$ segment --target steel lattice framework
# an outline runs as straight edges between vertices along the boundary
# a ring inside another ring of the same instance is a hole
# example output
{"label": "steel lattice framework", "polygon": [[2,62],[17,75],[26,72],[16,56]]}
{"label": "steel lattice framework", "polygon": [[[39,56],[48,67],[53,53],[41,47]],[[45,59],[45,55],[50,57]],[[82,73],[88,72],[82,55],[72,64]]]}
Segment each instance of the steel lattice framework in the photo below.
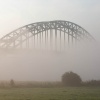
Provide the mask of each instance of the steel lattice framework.
{"label": "steel lattice framework", "polygon": [[[33,23],[22,27],[17,29],[6,35],[0,39],[0,48],[16,48],[20,47],[22,48],[24,42],[26,42],[26,47],[29,48],[29,40],[31,37],[34,41],[35,39],[35,37],[36,35],[38,40],[38,34],[41,42],[42,37],[43,39],[43,34],[45,34],[45,41],[47,37],[48,39],[48,30],[50,35],[49,37],[51,42],[52,36],[52,30],[55,30],[55,41],[57,37],[57,33],[59,30],[60,36],[61,39],[61,35],[63,31],[64,35],[64,41],[66,40],[68,41],[68,45],[71,41],[73,44],[74,39],[75,41],[79,40],[83,40],[85,39],[89,40],[93,40],[93,37],[84,29],[80,26],[74,23],[67,21],[58,20],[54,21],[48,21]],[[67,34],[67,38],[66,39],[65,34]]]}

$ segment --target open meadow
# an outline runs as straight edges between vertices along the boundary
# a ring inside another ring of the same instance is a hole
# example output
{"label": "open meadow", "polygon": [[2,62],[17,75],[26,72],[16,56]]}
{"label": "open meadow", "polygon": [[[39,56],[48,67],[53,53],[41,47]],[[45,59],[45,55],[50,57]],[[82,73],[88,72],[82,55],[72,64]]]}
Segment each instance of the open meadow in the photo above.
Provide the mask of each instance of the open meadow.
{"label": "open meadow", "polygon": [[0,89],[0,100],[100,100],[100,86],[99,88],[97,87],[69,87],[65,88],[10,88]]}

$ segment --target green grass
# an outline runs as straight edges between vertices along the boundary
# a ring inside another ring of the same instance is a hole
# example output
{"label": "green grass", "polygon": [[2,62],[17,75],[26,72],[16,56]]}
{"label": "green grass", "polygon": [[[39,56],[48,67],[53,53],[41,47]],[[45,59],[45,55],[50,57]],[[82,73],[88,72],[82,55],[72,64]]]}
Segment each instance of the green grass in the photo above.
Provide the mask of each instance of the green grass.
{"label": "green grass", "polygon": [[94,87],[96,88],[90,87],[69,87],[67,88],[14,88],[4,89],[0,89],[0,100],[100,100],[100,87],[98,88]]}

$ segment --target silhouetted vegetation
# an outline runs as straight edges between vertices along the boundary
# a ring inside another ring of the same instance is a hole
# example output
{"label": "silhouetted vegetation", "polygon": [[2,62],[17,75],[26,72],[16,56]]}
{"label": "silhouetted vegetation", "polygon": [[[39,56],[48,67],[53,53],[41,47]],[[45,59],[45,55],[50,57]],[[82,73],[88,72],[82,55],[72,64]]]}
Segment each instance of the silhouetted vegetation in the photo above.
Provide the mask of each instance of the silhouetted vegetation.
{"label": "silhouetted vegetation", "polygon": [[89,87],[89,86],[94,87],[100,87],[100,80],[96,80],[82,81],[81,77],[77,74],[73,72],[65,72],[62,76],[62,81],[52,82],[44,82],[30,81],[20,81],[22,82],[17,81],[15,82],[12,78],[9,83],[9,81],[1,81],[0,84],[0,88],[13,88],[11,87],[20,88],[59,88],[67,86],[67,87],[70,86],[76,86],[74,87],[78,86],[82,86]]}
{"label": "silhouetted vegetation", "polygon": [[10,81],[11,82],[7,81],[0,82],[0,88],[13,88],[11,87],[18,88],[56,88],[63,87],[63,86],[62,82],[36,82],[32,81],[34,82],[28,81],[23,81],[19,82],[21,81],[17,81],[15,82],[14,80],[10,80]]}
{"label": "silhouetted vegetation", "polygon": [[62,76],[62,83],[66,86],[80,86],[82,81],[79,75],[73,72],[65,72]]}
{"label": "silhouetted vegetation", "polygon": [[15,86],[15,83],[13,79],[11,79],[10,82],[10,86],[13,87]]}
{"label": "silhouetted vegetation", "polygon": [[82,86],[93,86],[97,87],[100,86],[100,80],[92,80],[84,82],[83,81]]}

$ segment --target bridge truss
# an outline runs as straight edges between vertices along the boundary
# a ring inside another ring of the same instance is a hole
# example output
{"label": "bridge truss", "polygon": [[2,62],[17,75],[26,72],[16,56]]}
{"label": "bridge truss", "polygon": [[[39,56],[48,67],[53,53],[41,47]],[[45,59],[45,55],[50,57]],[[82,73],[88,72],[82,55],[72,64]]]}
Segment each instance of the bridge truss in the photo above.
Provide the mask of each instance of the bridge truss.
{"label": "bridge truss", "polygon": [[0,39],[0,48],[43,48],[56,49],[60,48],[59,49],[63,47],[63,48],[70,44],[73,44],[78,43],[76,42],[83,40],[81,41],[88,40],[94,40],[94,38],[84,29],[80,26],[74,23],[67,21],[57,20],[55,21],[49,21],[33,23],[32,24],[26,25],[22,27],[17,29],[6,35]]}

